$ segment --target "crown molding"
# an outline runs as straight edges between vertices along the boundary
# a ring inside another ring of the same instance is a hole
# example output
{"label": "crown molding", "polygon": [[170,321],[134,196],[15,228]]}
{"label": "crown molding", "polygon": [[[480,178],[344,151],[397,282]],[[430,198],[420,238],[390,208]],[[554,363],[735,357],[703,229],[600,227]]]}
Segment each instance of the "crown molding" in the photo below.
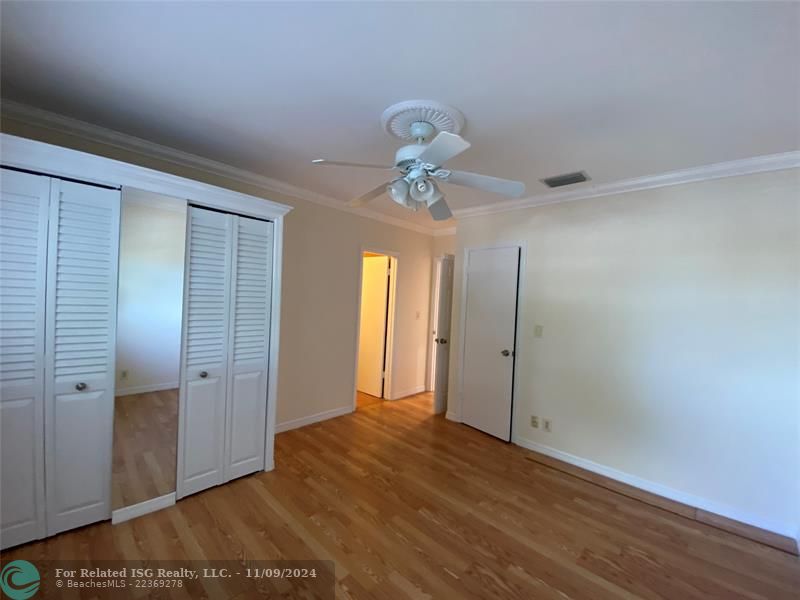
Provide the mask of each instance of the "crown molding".
{"label": "crown molding", "polygon": [[490,205],[454,210],[453,214],[458,219],[494,214],[550,204],[580,200],[689,183],[750,174],[796,168],[800,167],[800,150],[785,153],[766,155],[691,168],[614,182],[591,185],[568,191],[543,193],[523,199],[503,201]]}
{"label": "crown molding", "polygon": [[[439,229],[430,228],[364,208],[353,208],[334,198],[272,178],[99,126],[13,101],[3,100],[0,109],[4,117],[26,124],[72,135],[117,148],[258,187],[268,192],[274,192],[416,232],[437,237],[455,234],[455,227]],[[453,210],[456,219],[480,216],[557,203],[581,200],[636,191],[735,176],[788,169],[800,167],[800,150],[777,154],[759,156],[595,185],[590,184],[576,189],[558,192],[547,192],[521,199],[502,201],[486,205]]]}
{"label": "crown molding", "polygon": [[353,208],[336,199],[285,182],[176,149],[69,117],[13,101],[3,99],[0,108],[4,117],[25,124],[71,135],[145,156],[258,187],[267,191],[297,198],[362,217],[427,235],[448,235],[436,232],[443,230],[430,228],[364,208]]}

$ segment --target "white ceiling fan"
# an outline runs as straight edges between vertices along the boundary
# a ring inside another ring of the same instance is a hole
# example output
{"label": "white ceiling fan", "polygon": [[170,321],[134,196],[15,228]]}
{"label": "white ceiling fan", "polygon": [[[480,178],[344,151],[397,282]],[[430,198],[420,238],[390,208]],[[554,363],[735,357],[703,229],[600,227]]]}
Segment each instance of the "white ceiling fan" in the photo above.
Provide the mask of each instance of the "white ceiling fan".
{"label": "white ceiling fan", "polygon": [[392,105],[383,113],[382,120],[385,129],[395,137],[413,142],[397,150],[393,166],[378,165],[321,159],[312,160],[314,164],[337,166],[372,168],[398,171],[400,176],[380,185],[347,204],[354,207],[363,206],[387,192],[393,201],[402,206],[415,211],[424,206],[428,208],[435,221],[450,219],[452,214],[438,186],[438,181],[482,190],[513,198],[521,196],[525,190],[524,183],[470,172],[450,170],[442,167],[446,162],[469,148],[471,144],[458,135],[465,121],[459,110],[433,101],[415,100]]}

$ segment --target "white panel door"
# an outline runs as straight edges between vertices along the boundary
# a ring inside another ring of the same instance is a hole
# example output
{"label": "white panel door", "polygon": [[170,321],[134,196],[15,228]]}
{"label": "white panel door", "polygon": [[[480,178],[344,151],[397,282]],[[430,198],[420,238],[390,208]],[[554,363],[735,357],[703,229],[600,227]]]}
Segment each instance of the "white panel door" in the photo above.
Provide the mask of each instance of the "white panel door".
{"label": "white panel door", "polygon": [[469,250],[466,267],[466,302],[464,344],[464,359],[462,369],[462,422],[506,441],[510,441],[511,427],[517,299],[520,247]]}
{"label": "white panel door", "polygon": [[53,179],[49,226],[47,306],[47,359],[45,432],[47,519],[47,531],[49,535],[110,517],[110,485],[114,403],[115,345],[120,199],[120,191]]}
{"label": "white panel door", "polygon": [[230,308],[230,321],[228,367],[227,422],[225,464],[225,481],[263,469],[266,431],[267,387],[267,367],[269,352],[270,318],[271,307],[273,223],[242,217],[234,217],[234,244]]}
{"label": "white panel door", "polygon": [[228,356],[228,331],[232,243],[234,216],[190,206],[188,221],[184,300],[184,310],[179,421],[177,496],[182,497],[222,483],[223,476]]}
{"label": "white panel door", "polygon": [[50,196],[50,178],[2,169],[0,173],[0,544],[5,548],[45,536],[44,457],[44,369],[45,297],[48,219]]}
{"label": "white panel door", "polygon": [[437,306],[436,311],[437,321],[435,325],[435,336],[436,350],[434,370],[434,413],[438,414],[446,409],[448,389],[449,359],[451,316],[453,278],[454,261],[452,256],[445,256],[440,263],[439,273]]}
{"label": "white panel door", "polygon": [[390,260],[388,256],[368,256],[362,258],[362,280],[357,378],[357,390],[376,397],[382,397],[384,393],[383,389],[388,297],[388,281]]}

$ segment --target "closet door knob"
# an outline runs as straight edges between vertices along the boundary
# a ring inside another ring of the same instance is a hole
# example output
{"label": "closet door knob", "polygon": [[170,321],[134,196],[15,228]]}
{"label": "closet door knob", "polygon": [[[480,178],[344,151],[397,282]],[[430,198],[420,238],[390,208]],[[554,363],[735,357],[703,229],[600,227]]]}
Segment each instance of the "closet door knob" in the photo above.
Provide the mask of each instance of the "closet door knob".
{"label": "closet door knob", "polygon": [[208,372],[206,371],[201,371],[199,374],[199,375],[201,378],[205,378],[208,377]]}
{"label": "closet door knob", "polygon": [[86,383],[80,382],[75,385],[75,389],[78,391],[82,391],[86,390],[88,386],[87,385]]}
{"label": "closet door knob", "polygon": [[506,349],[505,349],[501,351],[501,354],[505,357],[509,356],[510,355],[510,351]]}

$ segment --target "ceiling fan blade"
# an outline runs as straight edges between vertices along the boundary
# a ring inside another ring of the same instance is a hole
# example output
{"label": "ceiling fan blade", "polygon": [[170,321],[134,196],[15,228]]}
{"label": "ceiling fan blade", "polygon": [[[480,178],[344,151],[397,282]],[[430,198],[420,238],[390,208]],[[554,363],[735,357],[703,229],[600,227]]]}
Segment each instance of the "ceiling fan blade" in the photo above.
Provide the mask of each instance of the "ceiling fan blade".
{"label": "ceiling fan blade", "polygon": [[525,184],[521,182],[493,177],[471,172],[455,171],[450,171],[450,175],[443,181],[457,185],[474,188],[514,198],[520,197],[525,191]]}
{"label": "ceiling fan blade", "polygon": [[381,169],[390,170],[394,168],[393,166],[371,164],[329,160],[325,159],[313,159],[312,164],[335,166],[356,167]]}
{"label": "ceiling fan blade", "polygon": [[441,221],[449,219],[453,216],[448,206],[443,198],[433,203],[428,207],[431,215],[435,221]]}
{"label": "ceiling fan blade", "polygon": [[432,164],[437,167],[440,166],[450,159],[467,150],[471,144],[458,135],[446,132],[440,132],[418,157],[424,163]]}
{"label": "ceiling fan blade", "polygon": [[347,206],[354,207],[361,207],[378,197],[387,191],[387,187],[390,182],[385,182],[359,197],[352,200],[347,203]]}

